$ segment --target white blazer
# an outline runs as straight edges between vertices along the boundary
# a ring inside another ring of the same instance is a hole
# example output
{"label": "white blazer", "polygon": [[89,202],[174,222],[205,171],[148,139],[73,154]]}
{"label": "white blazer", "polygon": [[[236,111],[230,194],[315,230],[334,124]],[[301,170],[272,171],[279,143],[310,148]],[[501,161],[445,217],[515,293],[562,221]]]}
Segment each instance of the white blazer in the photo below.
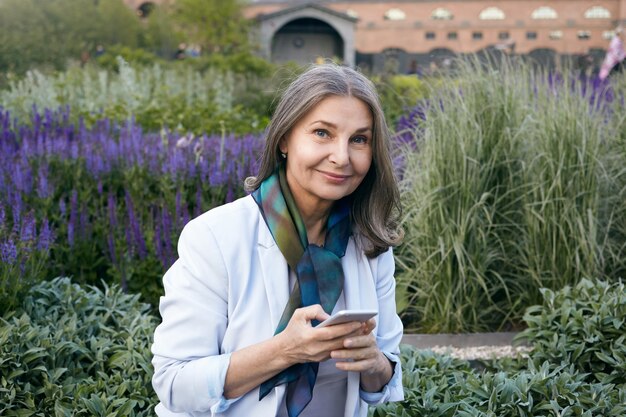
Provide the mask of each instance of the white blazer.
{"label": "white blazer", "polygon": [[[275,417],[285,394],[285,385],[278,386],[260,402],[258,388],[237,399],[227,400],[223,397],[223,387],[231,353],[245,347],[272,338],[289,296],[288,267],[252,197],[248,196],[209,211],[188,223],[181,234],[178,246],[179,258],[163,277],[165,294],[160,301],[161,324],[156,329],[152,348],[154,372],[153,386],[161,402],[156,408],[158,416],[238,416]],[[345,417],[367,416],[367,404],[403,400],[403,393],[399,349],[403,328],[395,308],[394,260],[391,250],[371,260],[355,244],[355,239],[351,237],[342,262],[345,277],[344,292],[347,309],[374,309],[378,311],[376,333],[378,345],[382,352],[396,364],[392,379],[380,394],[365,393],[359,390],[359,373],[349,372]]]}

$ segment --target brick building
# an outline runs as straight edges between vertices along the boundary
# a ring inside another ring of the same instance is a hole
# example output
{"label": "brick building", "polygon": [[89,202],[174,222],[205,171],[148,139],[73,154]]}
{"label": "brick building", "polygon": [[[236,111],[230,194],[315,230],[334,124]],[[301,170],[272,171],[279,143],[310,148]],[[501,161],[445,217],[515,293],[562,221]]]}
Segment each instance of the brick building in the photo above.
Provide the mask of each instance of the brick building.
{"label": "brick building", "polygon": [[[395,1],[347,0],[341,1],[251,0],[245,10],[246,17],[256,20],[258,32],[254,34],[263,55],[275,61],[294,60],[304,62],[319,56],[334,56],[349,64],[380,71],[390,59],[396,62],[399,71],[406,71],[415,64],[427,65],[432,61],[440,63],[450,56],[493,50],[511,54],[527,55],[546,65],[557,65],[566,59],[589,54],[597,60],[601,59],[616,26],[626,22],[626,0],[399,0]],[[144,7],[147,2],[139,0],[125,0],[134,8]]]}

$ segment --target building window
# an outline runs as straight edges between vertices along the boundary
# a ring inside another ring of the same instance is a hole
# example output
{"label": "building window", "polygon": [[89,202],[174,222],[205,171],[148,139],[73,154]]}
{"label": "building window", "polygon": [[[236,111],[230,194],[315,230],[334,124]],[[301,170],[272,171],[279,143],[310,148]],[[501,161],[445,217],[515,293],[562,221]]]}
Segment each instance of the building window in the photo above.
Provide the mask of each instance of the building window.
{"label": "building window", "polygon": [[505,16],[504,12],[500,9],[496,7],[487,7],[480,13],[479,18],[481,20],[504,20]]}
{"label": "building window", "polygon": [[558,40],[562,39],[563,35],[563,32],[559,30],[554,30],[549,33],[549,38],[552,40]]}
{"label": "building window", "polygon": [[439,7],[434,10],[431,14],[431,19],[436,20],[452,20],[453,18],[453,14],[447,9]]}
{"label": "building window", "polygon": [[532,12],[531,17],[533,19],[540,20],[544,20],[557,19],[558,16],[556,11],[552,8],[547,6],[543,6],[536,9]]}
{"label": "building window", "polygon": [[447,35],[447,39],[450,40],[456,40],[458,39],[458,35],[457,32],[448,32]]}
{"label": "building window", "polygon": [[611,31],[613,30],[609,31],[604,31],[602,35],[603,39],[608,40],[612,39],[615,35],[615,31]]}
{"label": "building window", "polygon": [[425,38],[428,40],[434,40],[436,37],[435,32],[426,32],[425,34]]}
{"label": "building window", "polygon": [[529,40],[533,40],[537,39],[537,32],[533,31],[530,31],[526,32],[526,38]]}
{"label": "building window", "polygon": [[579,40],[588,40],[591,38],[591,34],[589,31],[581,30],[582,31],[578,31],[577,36]]}
{"label": "building window", "polygon": [[506,40],[510,38],[510,36],[509,32],[499,32],[498,37],[498,39],[502,40]]}
{"label": "building window", "polygon": [[406,13],[403,11],[397,8],[392,8],[386,11],[383,17],[387,20],[390,20],[397,21],[406,19]]}
{"label": "building window", "polygon": [[595,6],[590,8],[585,11],[584,17],[588,19],[609,19],[611,18],[611,14],[609,10],[601,6]]}
{"label": "building window", "polygon": [[483,33],[478,31],[476,31],[472,33],[472,39],[477,40],[481,40],[483,37]]}

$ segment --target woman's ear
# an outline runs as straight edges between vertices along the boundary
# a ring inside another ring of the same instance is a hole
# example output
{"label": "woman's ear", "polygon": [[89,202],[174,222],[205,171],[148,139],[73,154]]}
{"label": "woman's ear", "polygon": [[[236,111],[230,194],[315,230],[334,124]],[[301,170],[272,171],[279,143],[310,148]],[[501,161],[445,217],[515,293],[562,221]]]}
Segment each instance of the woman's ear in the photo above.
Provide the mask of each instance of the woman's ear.
{"label": "woman's ear", "polygon": [[279,141],[278,148],[279,146],[279,151],[283,154],[287,154],[288,152],[287,141],[285,137],[283,136]]}

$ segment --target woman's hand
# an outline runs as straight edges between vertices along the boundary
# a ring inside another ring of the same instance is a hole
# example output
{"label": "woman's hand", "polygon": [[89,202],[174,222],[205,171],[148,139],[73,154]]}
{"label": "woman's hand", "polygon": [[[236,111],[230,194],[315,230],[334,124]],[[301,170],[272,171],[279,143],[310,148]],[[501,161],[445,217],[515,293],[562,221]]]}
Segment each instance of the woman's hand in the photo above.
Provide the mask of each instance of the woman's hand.
{"label": "woman's hand", "polygon": [[311,321],[315,320],[322,321],[329,317],[319,304],[306,307],[296,309],[293,314],[287,326],[282,332],[275,336],[280,342],[281,351],[290,365],[298,363],[311,362],[319,362],[329,359],[332,351],[340,349],[344,346],[344,338],[349,337],[356,337],[362,332],[362,324],[357,322],[346,323],[318,329],[311,326]]}
{"label": "woman's hand", "polygon": [[375,319],[371,319],[361,325],[360,329],[355,334],[344,339],[342,347],[331,352],[331,357],[337,360],[336,367],[341,370],[357,372],[361,372],[361,386],[364,391],[373,392],[380,391],[384,385],[386,385],[391,378],[393,371],[391,363],[387,358],[379,349],[377,345],[375,336],[372,331],[376,327],[376,323]]}
{"label": "woman's hand", "polygon": [[300,363],[324,361],[330,357],[332,350],[342,349],[345,337],[354,337],[360,335],[362,324],[357,322],[348,323],[317,329],[311,326],[311,320],[321,321],[329,317],[319,304],[295,310],[287,326],[282,332],[267,340],[236,351],[232,353],[224,384],[224,397],[228,399],[240,397],[283,370],[294,364]]}

